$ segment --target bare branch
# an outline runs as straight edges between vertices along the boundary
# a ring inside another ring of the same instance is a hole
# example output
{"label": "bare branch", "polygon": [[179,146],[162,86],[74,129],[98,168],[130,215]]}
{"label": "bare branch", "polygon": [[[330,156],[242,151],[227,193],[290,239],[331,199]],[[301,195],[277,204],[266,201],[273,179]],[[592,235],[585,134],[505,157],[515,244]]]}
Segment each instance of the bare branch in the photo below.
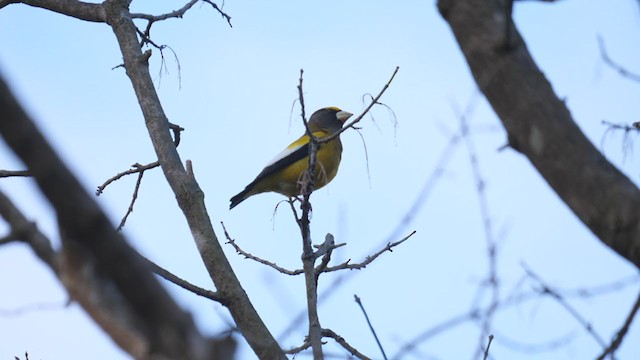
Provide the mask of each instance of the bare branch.
{"label": "bare branch", "polygon": [[108,21],[112,28],[123,56],[126,71],[141,108],[150,137],[163,172],[187,221],[195,242],[204,264],[220,295],[229,301],[227,306],[236,324],[255,353],[264,358],[285,360],[286,356],[255,310],[229,263],[214,231],[204,201],[204,194],[195,179],[193,173],[186,171],[172,141],[170,133],[170,124],[162,107],[139,44],[135,25],[125,4],[107,1],[105,5]]}
{"label": "bare branch", "polygon": [[[399,222],[387,237],[381,242],[379,246],[383,246],[398,238],[407,226],[408,227],[418,214],[420,209],[426,204],[426,201],[440,179],[441,179],[447,165],[452,158],[460,142],[461,138],[460,134],[454,134],[449,137],[449,141],[441,153],[437,161],[435,166],[425,182],[420,192]],[[338,291],[342,285],[347,283],[347,279],[361,272],[345,272],[337,275],[333,281],[319,297],[320,302],[326,300]],[[285,338],[290,334],[301,324],[306,313],[300,311],[291,321],[290,325],[279,336]],[[291,202],[291,207],[297,222],[298,218],[292,203]],[[370,251],[375,251],[376,247]]]}
{"label": "bare branch", "polygon": [[161,267],[152,261],[148,259],[144,258],[144,259],[150,267],[152,271],[166,280],[178,286],[199,296],[204,297],[217,302],[224,303],[224,299],[217,293],[213,291],[202,288],[192,284],[181,278],[173,274],[167,270]]}
{"label": "bare branch", "polygon": [[53,272],[57,274],[59,270],[58,255],[51,245],[51,241],[42,233],[37,229],[36,225],[28,220],[24,215],[2,191],[0,191],[0,214],[11,227],[11,233],[5,239],[8,241],[23,240],[30,245],[36,255],[50,267]]}
{"label": "bare branch", "polygon": [[131,16],[134,19],[142,19],[148,21],[145,31],[137,30],[142,39],[141,46],[148,43],[159,49],[162,55],[162,49],[169,47],[166,45],[158,45],[151,40],[150,35],[151,27],[155,22],[162,21],[173,18],[182,18],[186,13],[190,9],[199,1],[210,4],[227,22],[231,28],[232,26],[230,20],[232,20],[230,16],[224,12],[214,3],[208,0],[190,0],[181,8],[165,14],[158,15],[154,15],[142,13],[132,13]]}
{"label": "bare branch", "polygon": [[[496,0],[438,0],[438,7],[442,16],[449,24],[468,63],[477,84],[495,111],[507,131],[509,142],[512,148],[526,155],[550,186],[586,226],[604,243],[640,269],[640,190],[631,180],[605,158],[576,125],[565,103],[556,96],[550,83],[535,63],[514,23],[504,12],[504,1]],[[504,24],[511,27],[512,36],[510,50],[496,51],[504,48]]]}
{"label": "bare branch", "polygon": [[509,349],[530,355],[540,353],[554,351],[567,346],[578,337],[577,331],[573,330],[570,331],[553,339],[538,343],[524,343],[521,341],[510,339],[505,333],[499,333],[493,329],[494,335],[494,341]]}
{"label": "bare branch", "polygon": [[[484,317],[486,312],[489,311],[489,307],[483,307],[462,313],[454,316],[431,327],[416,335],[410,340],[403,344],[392,359],[397,360],[404,359],[406,354],[414,350],[418,345],[427,341],[444,332],[452,329],[470,321],[478,321]],[[560,290],[556,291],[566,294],[565,297],[590,297],[599,296],[616,292],[627,286],[638,284],[638,275],[606,284],[600,285],[589,288],[584,288],[562,291]],[[527,302],[540,299],[540,291],[530,291],[511,295],[500,300],[497,307],[494,311],[502,311]],[[517,349],[515,344],[509,344],[504,337],[495,338],[496,341],[503,343],[516,350],[530,352],[538,352],[557,347],[567,342],[571,335],[570,334],[560,339],[553,341],[549,344],[543,347],[539,345],[530,346],[523,349]]]}
{"label": "bare branch", "polygon": [[489,208],[489,204],[486,192],[486,182],[481,172],[476,149],[469,132],[469,127],[467,118],[473,110],[474,106],[474,102],[470,102],[464,112],[458,114],[462,138],[464,139],[475,185],[483,227],[488,263],[488,273],[485,281],[481,282],[478,292],[482,292],[487,286],[490,289],[491,295],[489,310],[484,315],[478,343],[477,352],[473,357],[478,359],[484,350],[485,356],[485,360],[488,355],[488,345],[485,351],[483,344],[488,335],[490,339],[489,346],[494,336],[490,334],[492,318],[500,296],[499,291],[497,269],[497,251],[493,233],[493,225],[490,214]]}
{"label": "bare branch", "polygon": [[410,234],[406,236],[402,239],[396,242],[389,243],[382,249],[370,256],[367,256],[363,262],[354,264],[349,264],[350,260],[347,261],[339,265],[331,267],[327,267],[323,272],[331,272],[344,269],[357,270],[363,269],[372,262],[383,253],[389,251],[391,253],[393,248],[401,244],[407,240],[417,232],[414,229]]}
{"label": "bare branch", "polygon": [[289,354],[294,355],[299,353],[311,347],[311,343],[307,341],[302,345],[297,347],[295,347],[285,351],[286,354]]}
{"label": "bare branch", "polygon": [[117,228],[117,231],[121,231],[124,226],[129,215],[133,212],[133,208],[136,200],[137,200],[139,190],[144,173],[144,171],[140,171],[142,172],[139,172],[137,180],[135,185],[130,204],[126,212]]}
{"label": "bare branch", "polygon": [[374,105],[379,104],[379,100],[389,87],[399,70],[399,66],[397,66],[389,79],[378,94],[378,95],[373,98],[370,103],[360,115],[345,125],[338,131],[332,135],[327,137],[322,138],[319,142],[324,143],[331,141],[337,137],[343,132],[350,128],[353,128],[355,124],[361,121],[363,117],[367,114]]}
{"label": "bare branch", "polygon": [[626,132],[640,132],[640,127],[638,126],[638,122],[635,122],[630,125],[624,124],[613,123],[609,121],[605,120],[602,120],[602,124],[607,126],[611,129],[618,130],[622,130]]}
{"label": "bare branch", "polygon": [[279,272],[284,274],[293,276],[302,274],[304,272],[302,269],[296,270],[289,270],[279,266],[276,264],[253,255],[247,252],[242,249],[236,244],[235,240],[231,238],[223,222],[221,222],[226,239],[227,239],[227,243],[232,245],[238,254],[242,255],[246,258],[257,262],[261,264],[266,265],[274,269]]}
{"label": "bare branch", "polygon": [[316,158],[319,147],[318,139],[314,136],[310,129],[306,118],[303,91],[303,71],[301,68],[298,88],[301,111],[301,117],[305,127],[309,139],[308,148],[309,146],[308,166],[302,177],[301,184],[301,193],[302,197],[301,204],[302,215],[297,221],[300,230],[303,250],[301,258],[304,272],[307,307],[308,329],[308,341],[311,343],[314,359],[323,359],[322,338],[321,332],[322,328],[320,324],[317,305],[317,277],[315,271],[315,260],[318,259],[314,255],[312,244],[310,225],[310,216],[311,208],[310,197],[314,189],[314,179],[316,163]]}
{"label": "bare branch", "polygon": [[74,0],[4,0],[0,2],[0,9],[7,5],[21,3],[31,6],[46,9],[58,13],[73,17],[82,20],[93,22],[105,22],[106,20],[104,8],[102,4],[90,3]]}
{"label": "bare branch", "polygon": [[610,132],[611,133],[621,131],[623,132],[622,143],[621,145],[623,154],[623,159],[626,158],[627,154],[632,153],[633,149],[634,140],[631,135],[633,134],[636,135],[640,133],[640,127],[638,126],[639,122],[635,122],[630,125],[622,123],[613,123],[606,120],[602,120],[603,125],[607,126],[606,131],[602,134],[601,148],[604,149],[605,140]]}
{"label": "bare branch", "polygon": [[[328,233],[325,237],[325,241],[319,245],[313,245],[317,250],[313,254],[314,258],[317,259],[322,256],[325,258],[328,254],[330,259],[331,252],[335,249],[339,248],[346,245],[346,243],[335,244],[334,238],[332,234]],[[323,258],[323,263],[325,260]],[[328,262],[328,260],[325,261]]]}
{"label": "bare branch", "polygon": [[177,10],[167,13],[159,15],[153,15],[141,13],[131,13],[131,17],[135,19],[142,19],[150,21],[148,22],[153,22],[165,20],[171,18],[182,18],[184,15],[193,5],[200,0],[191,0],[181,8]]}
{"label": "bare branch", "polygon": [[489,354],[489,350],[492,342],[494,338],[494,335],[490,334],[488,337],[488,342],[486,346],[486,348],[484,352],[484,356],[483,359],[486,360],[488,359]]}
{"label": "bare branch", "polygon": [[38,303],[23,305],[19,307],[12,309],[0,309],[0,317],[19,317],[29,313],[47,311],[52,311],[63,310],[69,306],[70,302],[52,302],[50,303]]}
{"label": "bare branch", "polygon": [[337,334],[333,331],[329,329],[322,329],[322,337],[328,337],[333,339],[340,345],[354,356],[359,359],[364,360],[370,360],[370,358],[361,353],[356,349],[347,343],[345,339]]}
{"label": "bare branch", "polygon": [[209,0],[202,0],[202,1],[211,5],[222,17],[222,18],[226,20],[230,27],[232,27],[231,21],[231,17],[226,13],[215,3]]}
{"label": "bare branch", "polygon": [[378,346],[381,352],[384,359],[386,360],[388,359],[381,343],[372,324],[371,323],[367,313],[362,303],[360,298],[356,295],[354,295],[355,302],[358,304],[366,320],[370,330],[373,335]]}
{"label": "bare branch", "polygon": [[600,356],[598,356],[597,360],[603,360],[609,355],[612,359],[615,352],[619,347],[624,339],[630,327],[632,322],[640,308],[640,294],[639,294],[632,308],[623,325],[616,335],[611,343],[603,352]]}
{"label": "bare branch", "polygon": [[524,263],[522,265],[527,275],[538,283],[542,287],[538,291],[543,295],[548,295],[558,302],[592,337],[595,341],[605,349],[607,346],[603,339],[595,330],[589,321],[584,318],[577,309],[572,306],[565,300],[563,296],[548,285],[534,272]]}
{"label": "bare branch", "polygon": [[149,164],[143,165],[136,163],[132,165],[132,169],[121,172],[110,178],[97,188],[96,193],[97,197],[103,193],[107,186],[125,176],[138,173],[142,173],[147,170],[155,168],[160,166],[160,162],[156,161]]}
{"label": "bare branch", "polygon": [[640,75],[632,72],[627,69],[621,65],[613,61],[608,54],[606,49],[604,40],[601,35],[597,35],[597,37],[600,53],[603,60],[606,64],[614,70],[618,72],[621,76],[633,81],[640,82]]}
{"label": "bare branch", "polygon": [[327,233],[325,237],[325,241],[321,245],[317,246],[318,250],[317,249],[315,253],[316,259],[322,255],[321,263],[315,268],[315,280],[316,284],[318,283],[320,274],[325,270],[329,263],[331,259],[332,251],[337,248],[347,244],[344,243],[336,244],[335,243],[333,234]]}
{"label": "bare branch", "polygon": [[[134,331],[145,345],[134,349],[126,347],[135,357],[151,353],[162,354],[169,357],[186,357],[198,358],[208,355],[210,347],[196,328],[192,318],[177,305],[141,261],[139,256],[111,225],[109,219],[58,156],[19,104],[4,82],[0,79],[0,110],[4,115],[0,125],[0,132],[6,142],[33,173],[36,182],[55,210],[65,251],[66,268],[76,270],[78,266],[89,266],[92,272],[72,271],[60,271],[73,280],[63,280],[70,292],[79,298],[87,294],[80,289],[94,288],[97,297],[82,305],[93,315],[92,308],[103,314],[110,311],[96,304],[95,300],[104,301],[118,297],[123,314],[131,315],[128,334]],[[105,317],[95,319],[105,326],[117,320]],[[104,279],[105,287],[99,287],[95,278],[90,278],[92,274]],[[104,327],[116,341],[122,333],[109,332],[110,327]],[[127,12],[120,8],[118,14]],[[73,284],[83,284],[74,289]]]}
{"label": "bare branch", "polygon": [[6,170],[0,170],[0,178],[11,177],[30,177],[31,175],[29,171],[27,170],[20,170],[16,171]]}
{"label": "bare branch", "polygon": [[[98,196],[102,194],[108,185],[120,179],[125,176],[138,173],[143,173],[144,171],[152,169],[160,166],[160,161],[156,161],[145,165],[143,165],[136,163],[130,166],[134,169],[132,169],[119,173],[114,176],[110,178],[97,188],[96,195]],[[185,130],[185,129],[175,124],[169,123],[169,128],[172,132],[174,137],[173,140],[174,144],[177,148],[180,143],[181,139],[181,132]]]}

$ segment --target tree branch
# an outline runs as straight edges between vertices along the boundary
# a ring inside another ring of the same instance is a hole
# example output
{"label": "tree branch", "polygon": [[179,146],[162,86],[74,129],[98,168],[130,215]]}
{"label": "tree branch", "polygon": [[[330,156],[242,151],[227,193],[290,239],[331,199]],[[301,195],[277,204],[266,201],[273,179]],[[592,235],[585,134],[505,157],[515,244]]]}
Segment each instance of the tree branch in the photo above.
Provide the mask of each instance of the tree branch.
{"label": "tree branch", "polygon": [[359,359],[364,360],[370,360],[370,358],[359,352],[359,351],[349,344],[348,344],[344,338],[340,336],[332,330],[328,329],[322,329],[322,337],[328,337],[333,339],[340,345],[354,356]]}
{"label": "tree branch", "polygon": [[224,299],[219,296],[216,292],[202,288],[198,286],[194,285],[183,279],[177,276],[148,259],[144,258],[151,270],[158,275],[168,281],[178,286],[199,296],[204,297],[217,302],[223,303]]}
{"label": "tree branch", "polygon": [[[505,15],[503,1],[471,0],[440,0],[437,4],[442,15],[450,25],[480,89],[485,95],[507,130],[510,146],[526,155],[531,162],[553,189],[587,227],[607,245],[640,269],[640,192],[635,184],[609,162],[583,134],[573,120],[564,102],[556,96],[550,84],[534,62],[524,42],[511,19]],[[509,23],[512,35],[508,44],[505,40],[505,23]]]}
{"label": "tree branch", "polygon": [[0,190],[0,214],[11,227],[11,236],[12,240],[23,240],[29,244],[37,256],[49,266],[56,275],[59,271],[58,256],[53,248],[49,239],[37,229],[36,225],[28,220],[22,213],[4,193]]}
{"label": "tree branch", "polygon": [[148,64],[145,60],[138,43],[136,28],[129,13],[128,2],[124,0],[108,0],[106,4],[107,22],[111,25],[123,55],[125,68],[139,102],[153,145],[164,174],[186,219],[199,252],[219,295],[225,299],[234,321],[253,350],[259,358],[278,359],[287,359],[282,350],[264,324],[246,295],[226,258],[211,224],[204,202],[204,195],[196,181],[193,172],[184,168],[169,133],[169,123],[161,105],[148,69]]}
{"label": "tree branch", "polygon": [[[22,160],[32,174],[41,190],[56,211],[63,245],[63,266],[70,271],[61,270],[62,281],[74,298],[87,300],[82,305],[119,345],[131,352],[134,357],[163,356],[174,358],[185,357],[197,359],[211,356],[212,346],[196,329],[191,317],[177,306],[122,236],[111,225],[110,221],[58,156],[21,107],[2,79],[0,79],[0,113],[4,114],[0,126],[0,132],[7,143]],[[126,335],[122,336],[119,317],[112,317],[112,306],[116,306],[126,318]],[[139,339],[134,346],[123,345],[122,339],[127,339],[129,335]],[[88,291],[95,295],[87,298]],[[86,270],[77,271],[78,267]]]}
{"label": "tree branch", "polygon": [[11,177],[29,177],[32,175],[26,170],[20,170],[16,171],[6,170],[0,170],[0,178]]}
{"label": "tree branch", "polygon": [[577,309],[569,304],[560,293],[555,290],[548,285],[535,273],[525,264],[522,264],[526,274],[540,285],[541,289],[537,290],[543,295],[547,295],[551,297],[571,315],[603,349],[606,348],[606,344],[600,335],[596,332],[591,323],[580,314]]}
{"label": "tree branch", "polygon": [[640,308],[640,294],[639,294],[632,308],[623,325],[616,335],[611,343],[603,352],[600,356],[598,356],[597,360],[601,360],[605,359],[609,354],[613,359],[613,355],[622,343],[630,327],[632,322]]}
{"label": "tree branch", "polygon": [[621,75],[621,76],[633,81],[640,82],[640,75],[632,72],[627,69],[621,65],[613,61],[608,54],[604,41],[603,37],[599,35],[597,37],[600,53],[603,60],[606,64]]}
{"label": "tree branch", "polygon": [[366,311],[362,303],[360,298],[356,295],[354,295],[355,302],[358,304],[366,320],[370,330],[373,335],[378,346],[380,350],[384,360],[388,359],[383,347],[370,320]]}
{"label": "tree branch", "polygon": [[372,255],[366,257],[364,261],[360,263],[353,264],[349,264],[350,260],[338,265],[330,267],[325,268],[322,272],[331,272],[339,270],[347,269],[354,270],[359,270],[364,268],[372,262],[378,257],[387,251],[392,252],[392,249],[406,241],[416,233],[415,229],[411,233],[400,240],[392,243],[388,243],[385,247]]}
{"label": "tree branch", "polygon": [[340,130],[330,136],[325,137],[318,141],[321,143],[326,143],[336,138],[343,132],[350,128],[353,128],[357,123],[361,121],[364,117],[371,109],[375,104],[380,104],[379,100],[389,87],[391,83],[397,74],[399,70],[399,66],[396,66],[392,74],[387,82],[376,96],[372,98],[370,103],[361,114],[351,121],[343,126]]}
{"label": "tree branch", "polygon": [[240,246],[236,244],[235,240],[231,238],[226,228],[222,222],[221,222],[225,236],[227,240],[227,243],[231,244],[237,253],[243,256],[248,259],[250,259],[259,263],[270,267],[281,273],[292,276],[299,275],[305,272],[301,269],[293,270],[289,270],[278,265],[274,263],[251,254],[243,250]]}
{"label": "tree branch", "polygon": [[7,5],[14,3],[22,3],[31,6],[45,9],[82,20],[93,22],[104,22],[106,21],[104,8],[102,3],[98,4],[84,2],[76,0],[5,0],[0,2],[0,9]]}

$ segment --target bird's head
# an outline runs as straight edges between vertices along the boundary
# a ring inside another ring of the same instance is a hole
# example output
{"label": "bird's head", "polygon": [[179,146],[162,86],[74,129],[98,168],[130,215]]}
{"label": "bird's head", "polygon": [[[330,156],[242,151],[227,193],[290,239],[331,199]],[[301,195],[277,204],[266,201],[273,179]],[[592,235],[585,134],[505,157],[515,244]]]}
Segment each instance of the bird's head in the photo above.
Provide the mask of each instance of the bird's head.
{"label": "bird's head", "polygon": [[313,132],[320,130],[326,131],[329,133],[336,133],[353,114],[346,111],[344,111],[337,107],[325,107],[314,112],[311,116],[308,123],[309,129]]}

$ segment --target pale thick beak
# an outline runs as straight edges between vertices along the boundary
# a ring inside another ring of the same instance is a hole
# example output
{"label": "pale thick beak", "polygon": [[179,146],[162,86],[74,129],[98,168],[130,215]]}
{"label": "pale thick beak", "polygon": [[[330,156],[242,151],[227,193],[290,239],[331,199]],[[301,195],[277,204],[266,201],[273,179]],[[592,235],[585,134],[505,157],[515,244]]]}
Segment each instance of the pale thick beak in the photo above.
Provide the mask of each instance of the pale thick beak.
{"label": "pale thick beak", "polygon": [[347,121],[353,114],[349,112],[340,110],[342,111],[337,112],[336,115],[337,119],[343,123]]}

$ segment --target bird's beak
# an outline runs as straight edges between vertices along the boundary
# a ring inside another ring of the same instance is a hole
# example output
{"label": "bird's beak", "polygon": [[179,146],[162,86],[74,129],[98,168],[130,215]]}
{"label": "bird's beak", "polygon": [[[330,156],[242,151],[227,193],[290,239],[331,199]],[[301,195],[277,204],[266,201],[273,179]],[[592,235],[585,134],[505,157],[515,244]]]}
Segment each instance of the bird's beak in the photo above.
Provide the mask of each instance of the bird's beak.
{"label": "bird's beak", "polygon": [[347,121],[353,114],[349,112],[340,110],[342,111],[337,112],[336,115],[337,119],[343,123]]}

